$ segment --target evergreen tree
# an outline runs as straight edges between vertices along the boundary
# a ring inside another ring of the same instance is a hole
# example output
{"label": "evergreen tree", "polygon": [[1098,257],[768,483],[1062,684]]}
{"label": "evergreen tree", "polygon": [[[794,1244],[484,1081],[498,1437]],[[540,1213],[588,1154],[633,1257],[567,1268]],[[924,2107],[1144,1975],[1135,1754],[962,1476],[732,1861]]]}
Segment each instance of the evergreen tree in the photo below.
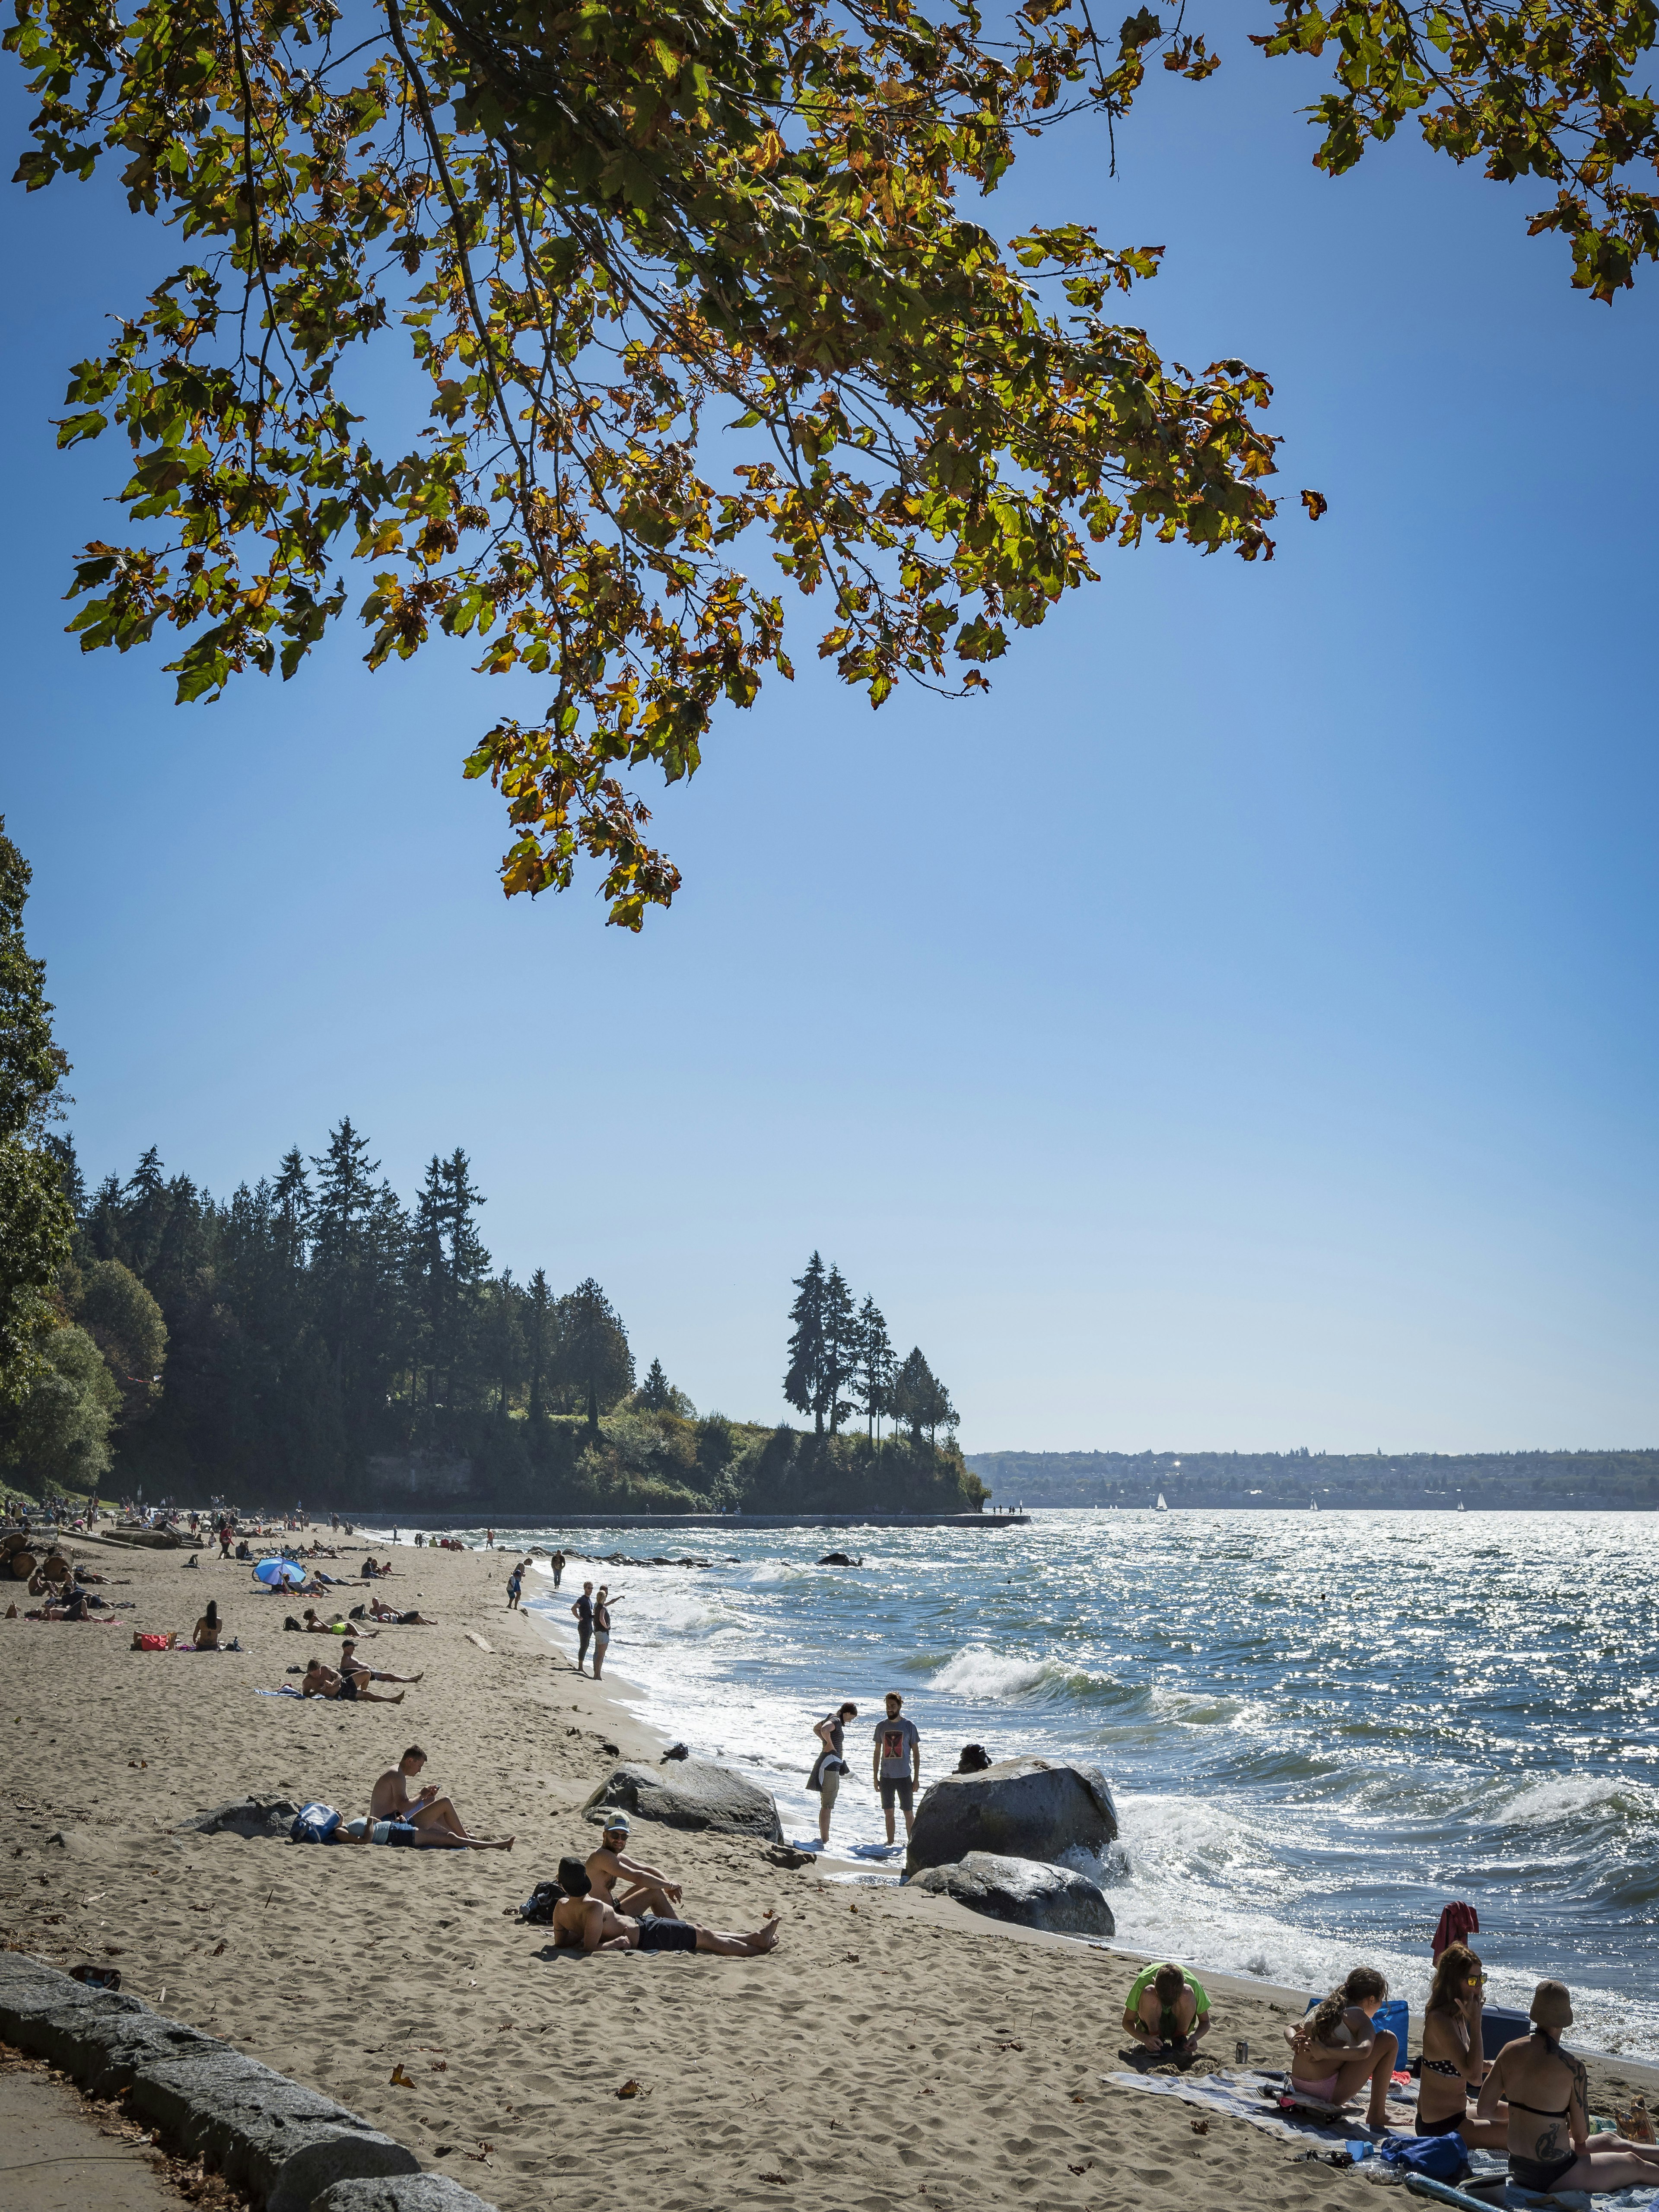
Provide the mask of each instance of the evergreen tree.
{"label": "evergreen tree", "polygon": [[68,1063],[52,1039],[51,1005],[44,997],[44,963],[28,955],[21,923],[32,872],[15,845],[5,835],[0,817],[0,1403],[19,1400],[34,1380],[47,1381],[42,1339],[53,1319],[49,1300],[58,1272],[71,1258],[75,1224],[58,1158],[44,1147]]}
{"label": "evergreen tree", "polygon": [[499,1279],[483,1285],[478,1307],[477,1337],[482,1367],[495,1394],[496,1413],[504,1417],[525,1377],[527,1344],[521,1318],[527,1295],[514,1280],[509,1268]]}
{"label": "evergreen tree", "polygon": [[794,1327],[788,1343],[789,1363],[782,1385],[785,1397],[799,1413],[813,1414],[817,1434],[823,1434],[825,1356],[825,1271],[819,1254],[815,1249],[800,1279],[793,1279],[798,1295],[789,1314]]}
{"label": "evergreen tree", "polygon": [[169,1210],[167,1180],[157,1148],[152,1145],[145,1151],[121,1195],[120,1212],[122,1251],[108,1255],[120,1258],[143,1279],[148,1279],[160,1252]]}
{"label": "evergreen tree", "polygon": [[672,1385],[658,1359],[654,1358],[647,1376],[634,1396],[633,1404],[641,1412],[672,1413],[684,1419],[696,1419],[696,1407],[687,1395]]}
{"label": "evergreen tree", "polygon": [[528,1385],[528,1412],[532,1424],[538,1424],[544,1414],[544,1389],[550,1377],[556,1346],[553,1304],[544,1269],[538,1267],[532,1277],[526,1297],[524,1318]]}
{"label": "evergreen tree", "polygon": [[573,1390],[586,1416],[590,1436],[598,1437],[599,1414],[628,1394],[634,1383],[634,1363],[623,1326],[597,1281],[589,1277],[560,1304],[560,1376]]}
{"label": "evergreen tree", "polygon": [[910,1428],[913,1443],[919,1445],[925,1431],[933,1443],[940,1425],[953,1429],[958,1419],[945,1387],[938,1381],[918,1346],[908,1354],[899,1371],[891,1393],[890,1408],[896,1420],[902,1420]]}
{"label": "evergreen tree", "polygon": [[878,1423],[890,1411],[890,1396],[897,1370],[896,1357],[884,1317],[872,1297],[866,1295],[858,1316],[857,1363],[858,1410],[866,1416],[869,1436],[873,1442]]}
{"label": "evergreen tree", "polygon": [[823,1308],[823,1414],[827,1417],[831,1435],[836,1434],[842,1420],[854,1407],[842,1392],[856,1379],[859,1350],[858,1317],[851,1292],[837,1265],[832,1264],[824,1285]]}

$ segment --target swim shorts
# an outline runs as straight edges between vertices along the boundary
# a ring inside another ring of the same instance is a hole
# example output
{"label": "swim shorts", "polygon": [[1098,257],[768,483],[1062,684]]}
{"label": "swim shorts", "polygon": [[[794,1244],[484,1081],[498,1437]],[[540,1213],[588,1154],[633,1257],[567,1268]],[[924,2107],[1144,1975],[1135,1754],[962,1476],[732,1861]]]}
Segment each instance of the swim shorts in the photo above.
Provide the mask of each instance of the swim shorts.
{"label": "swim shorts", "polygon": [[[416,1832],[414,1824],[410,1822],[393,1821],[385,1824],[388,1832],[383,1840],[391,1846],[414,1847]],[[377,1832],[376,1841],[382,1840]]]}
{"label": "swim shorts", "polygon": [[842,1769],[839,1765],[826,1763],[820,1777],[820,1792],[822,1806],[826,1812],[833,1808],[837,1800]]}
{"label": "swim shorts", "polygon": [[695,1952],[696,1946],[696,1930],[695,1925],[680,1919],[651,1916],[641,1921],[639,1948],[641,1952]]}
{"label": "swim shorts", "polygon": [[880,1798],[883,1808],[890,1811],[894,1808],[896,1797],[898,1804],[907,1814],[912,1810],[914,1790],[912,1778],[907,1776],[899,1778],[882,1777],[880,1782]]}

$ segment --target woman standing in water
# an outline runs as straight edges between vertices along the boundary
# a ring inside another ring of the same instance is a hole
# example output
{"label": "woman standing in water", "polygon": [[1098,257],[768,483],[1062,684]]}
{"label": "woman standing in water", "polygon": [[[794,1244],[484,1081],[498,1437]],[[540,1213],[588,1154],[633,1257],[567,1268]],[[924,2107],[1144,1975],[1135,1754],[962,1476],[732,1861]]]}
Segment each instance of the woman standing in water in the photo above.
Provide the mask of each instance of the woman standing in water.
{"label": "woman standing in water", "polygon": [[604,1660],[609,1642],[611,1625],[608,1587],[602,1584],[594,1595],[593,1607],[592,1678],[596,1682],[602,1679]]}

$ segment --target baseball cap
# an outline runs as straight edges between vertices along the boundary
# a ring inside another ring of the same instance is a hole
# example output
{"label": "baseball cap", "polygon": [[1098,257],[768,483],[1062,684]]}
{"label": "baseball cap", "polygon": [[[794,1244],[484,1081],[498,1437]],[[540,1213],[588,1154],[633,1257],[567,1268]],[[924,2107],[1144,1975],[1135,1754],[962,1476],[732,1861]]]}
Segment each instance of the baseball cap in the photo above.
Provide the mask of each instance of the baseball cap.
{"label": "baseball cap", "polygon": [[605,1832],[631,1832],[631,1824],[625,1813],[616,1811],[605,1813],[604,1827]]}

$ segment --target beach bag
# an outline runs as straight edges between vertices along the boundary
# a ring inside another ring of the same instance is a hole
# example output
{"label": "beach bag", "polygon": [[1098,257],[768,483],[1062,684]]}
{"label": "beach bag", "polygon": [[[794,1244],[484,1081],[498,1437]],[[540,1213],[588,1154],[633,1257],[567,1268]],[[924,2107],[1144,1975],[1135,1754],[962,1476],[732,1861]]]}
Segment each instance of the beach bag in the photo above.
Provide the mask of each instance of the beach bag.
{"label": "beach bag", "polygon": [[1416,2139],[1396,2139],[1381,2146],[1378,2157],[1403,2175],[1413,2173],[1443,2182],[1455,2182],[1469,2171],[1471,2161],[1460,2136],[1443,2135]]}
{"label": "beach bag", "polygon": [[169,1649],[167,1636],[153,1632],[141,1632],[137,1639],[138,1649],[147,1651],[166,1650]]}
{"label": "beach bag", "polygon": [[551,1923],[554,1910],[563,1893],[559,1883],[552,1881],[543,1881],[537,1884],[530,1897],[520,1908],[520,1917],[524,1923],[540,1925]]}
{"label": "beach bag", "polygon": [[295,1818],[290,1829],[290,1839],[297,1843],[326,1844],[331,1841],[342,1821],[340,1812],[325,1804],[313,1802],[304,1806]]}

